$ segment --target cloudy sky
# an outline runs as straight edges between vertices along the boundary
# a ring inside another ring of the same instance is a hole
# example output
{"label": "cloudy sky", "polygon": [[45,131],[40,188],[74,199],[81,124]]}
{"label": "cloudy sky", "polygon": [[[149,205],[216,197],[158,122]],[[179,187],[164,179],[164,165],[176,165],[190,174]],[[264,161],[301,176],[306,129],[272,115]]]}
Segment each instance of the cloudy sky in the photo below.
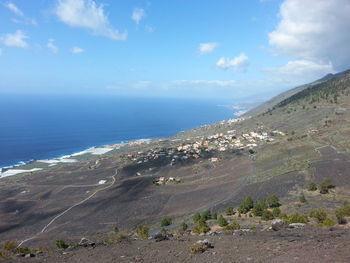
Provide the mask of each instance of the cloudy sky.
{"label": "cloudy sky", "polygon": [[221,0],[176,0],[171,1],[157,0],[39,0],[35,1],[19,0],[0,1],[0,93],[43,94],[99,94],[159,97],[234,98],[270,96],[292,87],[315,80],[329,73],[334,73],[350,68],[350,0],[247,0],[243,1]]}

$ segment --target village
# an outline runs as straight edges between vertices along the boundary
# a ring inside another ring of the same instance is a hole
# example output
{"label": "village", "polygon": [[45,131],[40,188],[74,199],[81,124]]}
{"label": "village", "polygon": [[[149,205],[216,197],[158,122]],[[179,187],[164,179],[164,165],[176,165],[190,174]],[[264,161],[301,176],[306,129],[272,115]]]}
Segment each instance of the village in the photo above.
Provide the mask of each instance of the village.
{"label": "village", "polygon": [[[259,127],[259,131],[252,131],[238,135],[236,130],[227,130],[226,132],[218,133],[208,136],[197,137],[194,139],[187,139],[186,142],[167,148],[155,148],[144,152],[130,153],[123,157],[135,164],[141,165],[153,161],[168,159],[170,167],[171,166],[191,160],[202,158],[207,159],[211,162],[215,163],[220,161],[219,154],[230,151],[233,152],[242,152],[245,150],[251,155],[253,155],[256,147],[265,143],[272,142],[276,139],[277,136],[287,136],[284,132],[276,130],[272,131],[264,131],[262,127]],[[172,183],[178,183],[181,181],[176,178],[160,178],[153,183],[160,185]],[[142,175],[138,171],[135,176]],[[238,120],[232,119],[236,122]]]}

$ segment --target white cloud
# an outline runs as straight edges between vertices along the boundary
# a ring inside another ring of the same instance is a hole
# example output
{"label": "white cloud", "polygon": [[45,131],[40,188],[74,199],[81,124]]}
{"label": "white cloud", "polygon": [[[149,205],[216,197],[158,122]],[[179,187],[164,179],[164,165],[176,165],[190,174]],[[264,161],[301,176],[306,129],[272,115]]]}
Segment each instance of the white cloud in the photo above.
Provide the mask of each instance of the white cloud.
{"label": "white cloud", "polygon": [[152,26],[147,25],[146,27],[145,25],[145,32],[148,33],[153,33],[155,30],[156,29]]}
{"label": "white cloud", "polygon": [[2,56],[2,49],[0,47],[0,56]]}
{"label": "white cloud", "polygon": [[140,24],[139,23],[146,15],[146,13],[144,9],[140,8],[135,8],[133,11],[131,16],[132,20],[134,20],[136,24]]}
{"label": "white cloud", "polygon": [[74,54],[80,54],[84,52],[85,52],[85,50],[79,47],[74,47],[70,49],[70,52]]}
{"label": "white cloud", "polygon": [[269,34],[269,42],[274,47],[277,54],[286,55],[299,60],[309,60],[324,64],[332,63],[335,69],[342,70],[350,67],[350,36],[349,32],[350,28],[350,0],[307,0],[285,0],[280,7],[280,22],[274,31]]}
{"label": "white cloud", "polygon": [[54,45],[54,41],[56,40],[53,39],[49,39],[47,44],[47,48],[49,48],[53,53],[57,53],[58,51],[58,50],[57,46]]}
{"label": "white cloud", "polygon": [[3,5],[15,14],[19,16],[24,16],[23,12],[14,4],[10,2],[7,3]]}
{"label": "white cloud", "polygon": [[219,68],[226,70],[231,68],[235,71],[246,71],[249,64],[248,57],[243,53],[240,54],[240,55],[232,59],[226,57],[222,57],[217,61],[216,66]]}
{"label": "white cloud", "polygon": [[110,25],[107,15],[105,13],[103,4],[98,5],[92,0],[59,0],[55,12],[59,19],[70,26],[75,27],[79,27],[89,29],[93,34],[102,36],[110,38],[114,40],[127,40],[127,32],[121,33]]}
{"label": "white cloud", "polygon": [[176,85],[200,85],[211,86],[224,87],[228,87],[232,86],[237,82],[234,80],[177,80],[173,82]]}
{"label": "white cloud", "polygon": [[28,46],[27,42],[24,40],[28,38],[28,37],[23,31],[19,30],[12,34],[6,34],[1,37],[0,38],[1,42],[5,45],[10,47],[27,48]]}
{"label": "white cloud", "polygon": [[273,67],[265,68],[264,71],[270,74],[274,79],[278,78],[282,81],[295,83],[295,86],[306,83],[314,81],[324,76],[329,73],[336,73],[331,63],[327,64],[319,64],[312,61],[304,60],[296,60],[294,61],[289,61],[286,65],[279,67]]}
{"label": "white cloud", "polygon": [[208,43],[201,43],[198,48],[198,51],[200,55],[202,55],[210,53],[214,51],[219,45],[218,43],[214,42],[210,42]]}

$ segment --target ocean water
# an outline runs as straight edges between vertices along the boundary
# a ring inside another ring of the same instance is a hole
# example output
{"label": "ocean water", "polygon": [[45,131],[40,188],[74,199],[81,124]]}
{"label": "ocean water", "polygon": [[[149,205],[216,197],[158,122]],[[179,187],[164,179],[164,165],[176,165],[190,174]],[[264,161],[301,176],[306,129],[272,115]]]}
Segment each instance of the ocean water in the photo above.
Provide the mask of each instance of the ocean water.
{"label": "ocean water", "polygon": [[219,101],[164,99],[152,99],[109,97],[50,96],[18,95],[0,95],[0,167],[14,165],[20,162],[26,162],[33,160],[54,158],[81,151],[94,146],[123,142],[131,140],[156,138],[172,136],[181,131],[235,117],[233,110],[226,107],[218,106],[224,102]]}

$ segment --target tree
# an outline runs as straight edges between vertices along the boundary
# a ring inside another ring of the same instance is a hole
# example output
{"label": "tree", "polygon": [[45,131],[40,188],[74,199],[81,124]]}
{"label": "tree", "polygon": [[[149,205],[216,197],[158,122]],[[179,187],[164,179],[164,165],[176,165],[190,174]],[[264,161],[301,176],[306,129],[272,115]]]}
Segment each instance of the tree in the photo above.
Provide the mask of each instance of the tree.
{"label": "tree", "polygon": [[68,243],[67,245],[63,240],[56,240],[55,244],[56,243],[57,248],[61,249],[65,249],[69,247]]}
{"label": "tree", "polygon": [[272,213],[275,218],[278,217],[280,217],[281,213],[281,212],[280,208],[276,207],[277,208],[273,208]]}
{"label": "tree", "polygon": [[255,216],[262,216],[263,211],[267,208],[267,205],[265,200],[261,200],[255,203],[252,211]]}
{"label": "tree", "polygon": [[239,213],[244,213],[244,214],[250,211],[254,206],[254,202],[252,198],[250,197],[246,197],[248,198],[245,198],[243,202],[240,205],[237,210],[238,210]]}
{"label": "tree", "polygon": [[181,225],[181,229],[184,231],[186,231],[188,228],[188,226],[184,221]]}
{"label": "tree", "polygon": [[207,211],[202,212],[201,217],[201,219],[205,221],[211,219],[212,218],[210,210],[205,210]]}
{"label": "tree", "polygon": [[172,224],[172,219],[168,217],[167,217],[165,218],[161,221],[161,222],[160,226],[163,227],[168,226]]}
{"label": "tree", "polygon": [[217,212],[214,212],[212,216],[212,219],[217,220]]}
{"label": "tree", "polygon": [[201,215],[198,213],[197,213],[193,215],[192,218],[194,222],[196,222],[200,220],[201,220]]}
{"label": "tree", "polygon": [[332,181],[332,180],[328,178],[324,180],[319,186],[319,190],[321,194],[326,194],[330,191],[328,190],[331,189],[335,187],[335,186]]}
{"label": "tree", "polygon": [[222,227],[229,225],[228,224],[227,220],[221,215],[217,218],[219,219],[217,220],[219,225]]}
{"label": "tree", "polygon": [[269,195],[266,199],[266,202],[268,206],[269,207],[271,208],[278,207],[280,206],[279,199],[276,195],[272,194],[273,195]]}
{"label": "tree", "polygon": [[227,216],[228,214],[228,216],[233,214],[233,207],[231,206],[227,206],[225,212]]}
{"label": "tree", "polygon": [[267,210],[264,210],[262,214],[261,219],[266,221],[274,219],[274,217],[271,211]]}
{"label": "tree", "polygon": [[211,230],[210,229],[210,228],[205,221],[201,220],[200,220],[196,222],[192,230],[192,232],[198,234],[202,233],[206,233]]}

